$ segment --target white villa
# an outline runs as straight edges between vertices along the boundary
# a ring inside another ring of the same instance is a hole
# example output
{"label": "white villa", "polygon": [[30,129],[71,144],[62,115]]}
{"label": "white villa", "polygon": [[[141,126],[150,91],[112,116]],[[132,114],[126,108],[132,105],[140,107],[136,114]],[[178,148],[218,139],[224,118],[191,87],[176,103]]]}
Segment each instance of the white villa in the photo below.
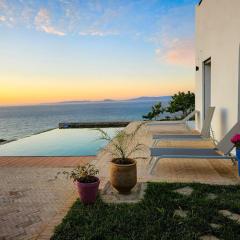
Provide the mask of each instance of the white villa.
{"label": "white villa", "polygon": [[240,0],[201,0],[196,8],[196,110],[199,110],[201,114],[196,119],[198,129],[200,129],[206,110],[210,106],[215,106],[216,108],[213,119],[212,126],[213,131],[217,140],[220,140],[235,123],[240,120],[240,33]]}

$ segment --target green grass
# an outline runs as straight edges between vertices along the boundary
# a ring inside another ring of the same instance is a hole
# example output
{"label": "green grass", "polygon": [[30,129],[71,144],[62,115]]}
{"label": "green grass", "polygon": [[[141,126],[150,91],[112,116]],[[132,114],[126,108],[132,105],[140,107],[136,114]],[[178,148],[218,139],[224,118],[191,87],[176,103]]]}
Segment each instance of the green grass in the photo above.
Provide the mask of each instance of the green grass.
{"label": "green grass", "polygon": [[[185,184],[149,183],[144,200],[137,204],[104,204],[99,197],[95,204],[90,206],[84,206],[78,199],[61,223],[56,229],[54,234],[51,239],[54,240],[73,240],[77,239],[96,240],[125,240],[129,239],[144,240],[165,239],[178,240],[182,239],[189,240],[197,239],[201,236],[211,234],[221,239],[240,239],[240,225],[218,214],[219,210],[227,209],[235,213],[240,214],[240,186],[215,186],[199,184]],[[183,186],[191,186],[194,190],[191,196],[186,197],[172,191]],[[182,218],[173,214],[175,209],[189,210],[188,214],[186,218]],[[207,193],[215,193],[218,197],[214,200],[206,200]],[[213,223],[223,225],[220,229],[215,230],[210,227],[209,223]]]}

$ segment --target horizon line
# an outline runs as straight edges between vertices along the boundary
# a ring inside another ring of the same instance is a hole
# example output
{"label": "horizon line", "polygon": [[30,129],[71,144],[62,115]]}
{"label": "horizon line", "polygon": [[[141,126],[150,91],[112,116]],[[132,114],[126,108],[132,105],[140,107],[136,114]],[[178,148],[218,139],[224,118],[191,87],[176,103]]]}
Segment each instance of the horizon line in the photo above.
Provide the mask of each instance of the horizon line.
{"label": "horizon line", "polygon": [[70,104],[75,102],[78,103],[89,103],[100,102],[104,102],[119,101],[128,101],[141,98],[156,98],[167,97],[171,97],[171,95],[163,95],[161,96],[138,96],[125,99],[118,99],[108,98],[102,99],[96,100],[98,99],[93,100],[89,99],[77,100],[63,100],[51,102],[32,103],[15,104],[11,104],[1,105],[0,103],[0,107],[12,107],[29,106],[35,106],[46,105],[50,105],[65,104],[63,103]]}

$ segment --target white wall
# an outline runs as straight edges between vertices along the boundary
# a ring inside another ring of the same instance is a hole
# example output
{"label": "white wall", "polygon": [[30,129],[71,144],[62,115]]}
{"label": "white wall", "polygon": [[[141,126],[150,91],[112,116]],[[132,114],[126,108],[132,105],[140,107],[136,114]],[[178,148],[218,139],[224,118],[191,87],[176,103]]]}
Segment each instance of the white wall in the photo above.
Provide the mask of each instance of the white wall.
{"label": "white wall", "polygon": [[196,66],[199,66],[199,71],[196,71],[196,109],[201,112],[200,116],[197,120],[197,128],[200,129],[202,124],[203,98],[203,91],[202,87],[203,79],[203,62],[211,57],[211,105],[216,107],[212,124],[217,140],[220,140],[226,133],[237,121],[240,115],[239,111],[240,109],[238,105],[239,101],[239,74],[240,66],[239,61],[240,49],[240,0],[203,0],[202,4],[196,7]]}

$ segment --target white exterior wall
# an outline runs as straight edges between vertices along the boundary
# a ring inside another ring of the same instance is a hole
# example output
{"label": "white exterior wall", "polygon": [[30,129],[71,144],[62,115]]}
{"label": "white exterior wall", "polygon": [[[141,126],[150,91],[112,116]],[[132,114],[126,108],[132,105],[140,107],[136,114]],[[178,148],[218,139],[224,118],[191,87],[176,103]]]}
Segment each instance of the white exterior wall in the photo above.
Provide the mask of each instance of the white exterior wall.
{"label": "white exterior wall", "polygon": [[201,112],[197,119],[197,129],[201,129],[203,114],[203,62],[211,57],[211,106],[215,106],[216,108],[213,119],[212,126],[217,140],[220,140],[226,133],[238,120],[240,118],[239,107],[240,83],[240,73],[239,75],[240,67],[239,59],[240,53],[240,0],[203,0],[200,6],[196,6],[196,65],[199,67],[199,71],[196,71],[196,109]]}

